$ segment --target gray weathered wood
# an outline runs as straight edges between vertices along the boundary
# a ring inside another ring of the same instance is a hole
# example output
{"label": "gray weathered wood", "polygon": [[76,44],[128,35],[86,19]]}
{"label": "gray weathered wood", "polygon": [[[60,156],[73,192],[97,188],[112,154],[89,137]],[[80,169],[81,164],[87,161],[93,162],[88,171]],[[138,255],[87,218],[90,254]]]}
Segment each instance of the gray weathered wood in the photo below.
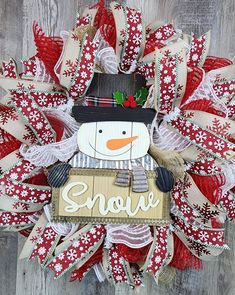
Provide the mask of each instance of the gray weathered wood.
{"label": "gray weathered wood", "polygon": [[2,232],[0,232],[0,295],[11,295],[15,294],[16,286],[16,274],[17,260],[17,256],[18,238],[16,233]]}
{"label": "gray weathered wood", "polygon": [[[32,295],[75,294],[138,294],[159,294],[164,295],[169,294],[186,295],[235,295],[235,264],[234,251],[235,238],[234,224],[229,226],[227,238],[231,251],[227,251],[214,261],[206,263],[202,271],[193,270],[182,272],[178,271],[176,278],[170,284],[157,286],[152,279],[147,279],[144,286],[137,293],[126,286],[118,286],[115,291],[107,282],[100,285],[92,271],[82,283],[68,283],[68,276],[54,282],[52,272],[41,270],[36,261],[29,262],[16,260],[17,239],[15,234],[0,233],[0,295],[13,295],[17,294]],[[90,3],[94,3],[96,1],[74,0],[0,0],[0,59],[6,59],[12,57],[19,60],[34,55],[34,49],[32,29],[32,24],[34,20],[38,21],[46,33],[59,34],[60,30],[69,29],[74,23],[77,11]],[[211,30],[212,36],[210,54],[233,58],[235,54],[235,0],[127,0],[128,4],[142,8],[147,23],[157,19],[173,21],[177,27],[187,33],[194,32],[198,34]],[[19,251],[21,250],[24,238],[19,237]]]}
{"label": "gray weathered wood", "polygon": [[[31,261],[23,260],[19,260],[17,266],[17,274],[16,295],[55,295],[62,294],[66,295],[77,294],[83,294],[90,295],[95,294],[100,295],[105,293],[108,295],[114,294],[114,288],[110,287],[107,281],[100,285],[92,269],[81,283],[76,282],[69,283],[69,275],[66,275],[60,279],[54,281],[54,272],[47,269],[45,271],[41,269],[36,259]],[[22,248],[26,238],[19,237],[19,253]]]}

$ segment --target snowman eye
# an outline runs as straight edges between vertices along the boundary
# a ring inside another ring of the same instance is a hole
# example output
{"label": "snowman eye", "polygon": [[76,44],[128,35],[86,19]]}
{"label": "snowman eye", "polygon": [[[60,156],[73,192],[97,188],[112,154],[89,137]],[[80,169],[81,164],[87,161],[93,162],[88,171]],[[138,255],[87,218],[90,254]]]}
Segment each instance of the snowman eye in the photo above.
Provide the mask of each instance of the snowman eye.
{"label": "snowman eye", "polygon": [[123,131],[122,134],[125,135],[126,133],[126,131]]}
{"label": "snowman eye", "polygon": [[102,130],[100,128],[99,133],[102,133]]}

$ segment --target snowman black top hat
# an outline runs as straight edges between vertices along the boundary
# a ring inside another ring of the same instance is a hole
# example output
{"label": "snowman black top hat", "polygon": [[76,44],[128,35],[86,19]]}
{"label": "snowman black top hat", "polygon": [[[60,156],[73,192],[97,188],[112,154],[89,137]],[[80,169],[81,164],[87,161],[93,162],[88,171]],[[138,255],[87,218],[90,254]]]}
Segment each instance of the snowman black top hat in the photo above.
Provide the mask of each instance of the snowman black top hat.
{"label": "snowman black top hat", "polygon": [[[117,121],[140,122],[147,124],[151,123],[155,116],[156,112],[154,109],[138,107],[134,96],[127,94],[140,93],[140,89],[144,89],[146,91],[145,95],[147,98],[147,90],[143,88],[146,84],[145,79],[141,75],[135,74],[107,74],[95,73],[91,84],[86,95],[89,97],[96,97],[97,99],[106,97],[112,100],[111,95],[112,93],[118,95],[119,97],[118,103],[112,103],[109,107],[97,105],[98,106],[74,106],[72,110],[73,115],[78,122],[83,123],[105,121]],[[123,103],[120,103],[120,96],[125,95],[130,101],[123,99]],[[143,99],[141,105],[143,104]]]}

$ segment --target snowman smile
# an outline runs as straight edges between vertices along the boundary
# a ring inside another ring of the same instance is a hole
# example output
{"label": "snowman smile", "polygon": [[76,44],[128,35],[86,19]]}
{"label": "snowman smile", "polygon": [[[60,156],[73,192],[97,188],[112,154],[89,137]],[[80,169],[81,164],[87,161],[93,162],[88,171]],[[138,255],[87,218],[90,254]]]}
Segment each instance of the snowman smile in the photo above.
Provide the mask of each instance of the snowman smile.
{"label": "snowman smile", "polygon": [[131,146],[125,151],[118,154],[113,154],[113,153],[110,155],[102,153],[97,150],[92,146],[90,142],[89,141],[89,145],[93,150],[101,155],[109,157],[119,156],[124,154],[130,151],[133,146],[134,145]]}

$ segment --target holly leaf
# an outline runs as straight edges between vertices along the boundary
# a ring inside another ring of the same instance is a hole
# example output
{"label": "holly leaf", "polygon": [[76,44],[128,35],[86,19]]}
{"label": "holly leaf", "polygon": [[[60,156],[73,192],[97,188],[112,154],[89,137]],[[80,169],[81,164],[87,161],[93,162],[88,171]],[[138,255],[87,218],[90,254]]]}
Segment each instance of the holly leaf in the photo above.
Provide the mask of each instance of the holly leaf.
{"label": "holly leaf", "polygon": [[136,92],[135,96],[134,96],[137,103],[137,105],[142,106],[143,106],[143,105],[146,101],[148,95],[148,91],[147,88],[143,87],[142,87]]}
{"label": "holly leaf", "polygon": [[126,94],[120,91],[116,91],[114,92],[113,93],[113,98],[117,101],[115,102],[119,105],[123,105],[124,102],[126,98]]}

